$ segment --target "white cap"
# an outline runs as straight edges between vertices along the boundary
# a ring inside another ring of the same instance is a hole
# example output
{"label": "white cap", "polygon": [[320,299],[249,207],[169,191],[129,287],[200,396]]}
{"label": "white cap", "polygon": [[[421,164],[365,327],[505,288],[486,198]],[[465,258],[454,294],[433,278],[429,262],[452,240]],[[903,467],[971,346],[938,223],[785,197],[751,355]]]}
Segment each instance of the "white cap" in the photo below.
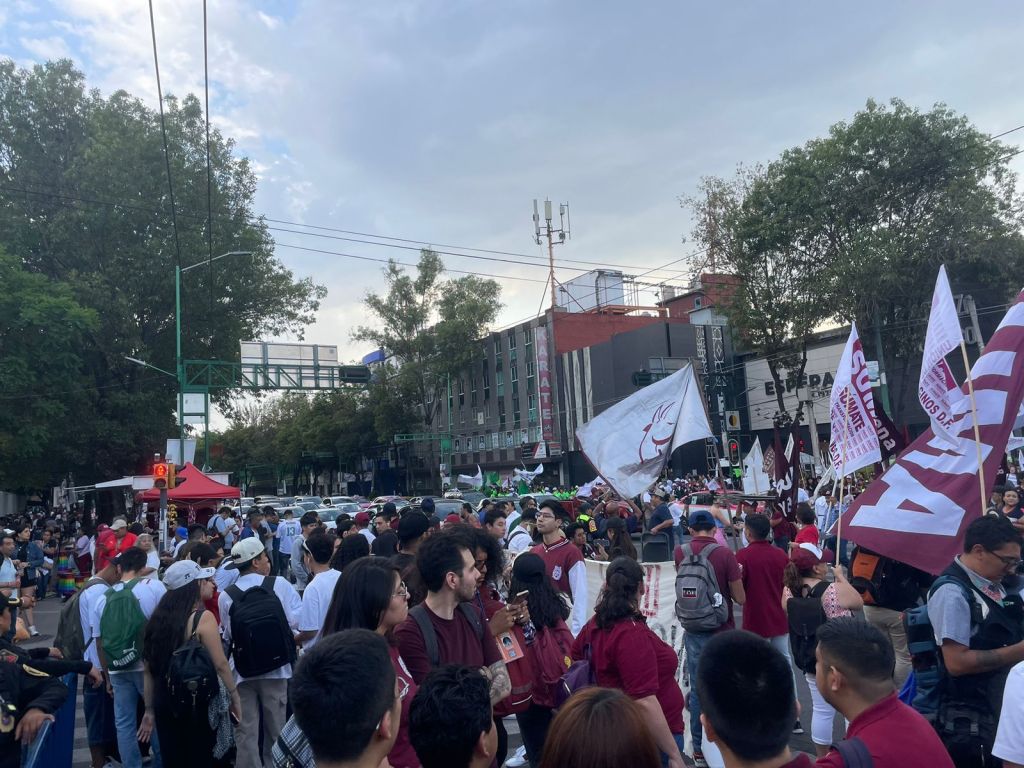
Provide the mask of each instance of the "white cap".
{"label": "white cap", "polygon": [[164,585],[169,589],[173,590],[185,586],[194,581],[211,577],[215,574],[215,569],[211,567],[202,568],[193,560],[183,560],[174,563],[166,569],[163,578]]}
{"label": "white cap", "polygon": [[231,550],[232,562],[224,567],[227,569],[236,569],[241,565],[245,565],[253,560],[265,551],[264,545],[259,539],[254,536],[243,539],[234,545]]}
{"label": "white cap", "polygon": [[128,527],[126,520],[122,518],[118,518],[113,520],[110,527],[114,530],[122,529]]}

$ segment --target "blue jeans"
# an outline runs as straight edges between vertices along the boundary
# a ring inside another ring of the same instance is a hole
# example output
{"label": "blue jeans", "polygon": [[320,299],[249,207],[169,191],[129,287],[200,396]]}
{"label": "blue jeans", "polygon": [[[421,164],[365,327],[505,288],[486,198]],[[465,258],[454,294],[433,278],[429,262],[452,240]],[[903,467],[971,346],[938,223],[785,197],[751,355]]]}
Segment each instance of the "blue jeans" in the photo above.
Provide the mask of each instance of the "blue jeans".
{"label": "blue jeans", "polygon": [[685,631],[684,636],[684,643],[688,676],[690,681],[689,701],[690,719],[690,731],[694,751],[700,751],[702,742],[702,730],[700,720],[700,705],[697,690],[697,670],[701,652],[714,633],[710,632],[695,632]]}
{"label": "blue jeans", "polygon": [[[113,691],[115,724],[119,751],[123,768],[142,768],[142,759],[137,740],[137,713],[138,703],[144,694],[144,675],[142,671],[110,674],[110,678]],[[155,727],[151,736],[152,768],[162,768],[157,733]]]}

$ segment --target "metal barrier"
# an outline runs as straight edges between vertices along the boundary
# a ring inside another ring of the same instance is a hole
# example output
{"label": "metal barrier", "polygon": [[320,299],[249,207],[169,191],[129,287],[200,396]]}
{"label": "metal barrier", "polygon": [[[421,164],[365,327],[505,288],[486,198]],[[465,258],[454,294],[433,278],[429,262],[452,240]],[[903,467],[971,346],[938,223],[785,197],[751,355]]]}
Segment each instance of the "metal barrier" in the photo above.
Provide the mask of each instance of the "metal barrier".
{"label": "metal barrier", "polygon": [[44,724],[33,743],[23,753],[22,768],[72,768],[77,708],[78,676],[74,674],[68,674],[61,678],[70,693],[65,702],[55,714],[55,720]]}

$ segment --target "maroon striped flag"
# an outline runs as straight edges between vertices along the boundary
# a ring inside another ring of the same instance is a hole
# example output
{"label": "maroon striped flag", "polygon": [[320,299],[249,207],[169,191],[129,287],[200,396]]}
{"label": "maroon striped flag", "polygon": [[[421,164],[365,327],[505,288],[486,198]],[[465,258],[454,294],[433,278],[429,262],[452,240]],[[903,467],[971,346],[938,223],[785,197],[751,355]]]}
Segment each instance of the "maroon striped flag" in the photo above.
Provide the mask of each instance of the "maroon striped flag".
{"label": "maroon striped flag", "polygon": [[[986,485],[983,500],[979,482],[979,466],[974,437],[974,422],[970,411],[960,411],[950,432],[956,437],[955,447],[928,429],[901,454],[895,463],[860,495],[842,517],[842,536],[868,548],[931,573],[940,573],[961,550],[965,527],[982,515],[1024,395],[1024,292],[1020,293],[972,369]],[[966,382],[961,392],[967,394]],[[965,396],[960,402],[970,403]]]}

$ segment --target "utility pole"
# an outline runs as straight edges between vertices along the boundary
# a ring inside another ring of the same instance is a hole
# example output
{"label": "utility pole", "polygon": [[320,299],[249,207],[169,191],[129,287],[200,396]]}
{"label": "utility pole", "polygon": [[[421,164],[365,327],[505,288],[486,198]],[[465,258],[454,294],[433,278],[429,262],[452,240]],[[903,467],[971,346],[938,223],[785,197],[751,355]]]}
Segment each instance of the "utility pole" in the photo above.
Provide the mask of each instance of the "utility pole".
{"label": "utility pole", "polygon": [[559,204],[560,223],[557,228],[552,226],[553,217],[552,202],[548,199],[544,200],[544,213],[545,225],[541,225],[537,199],[533,199],[533,205],[534,210],[533,217],[535,228],[535,242],[540,246],[543,237],[547,239],[549,259],[549,279],[551,294],[551,302],[550,307],[553,312],[557,304],[553,245],[565,243],[567,239],[571,239],[571,226],[568,203]]}

